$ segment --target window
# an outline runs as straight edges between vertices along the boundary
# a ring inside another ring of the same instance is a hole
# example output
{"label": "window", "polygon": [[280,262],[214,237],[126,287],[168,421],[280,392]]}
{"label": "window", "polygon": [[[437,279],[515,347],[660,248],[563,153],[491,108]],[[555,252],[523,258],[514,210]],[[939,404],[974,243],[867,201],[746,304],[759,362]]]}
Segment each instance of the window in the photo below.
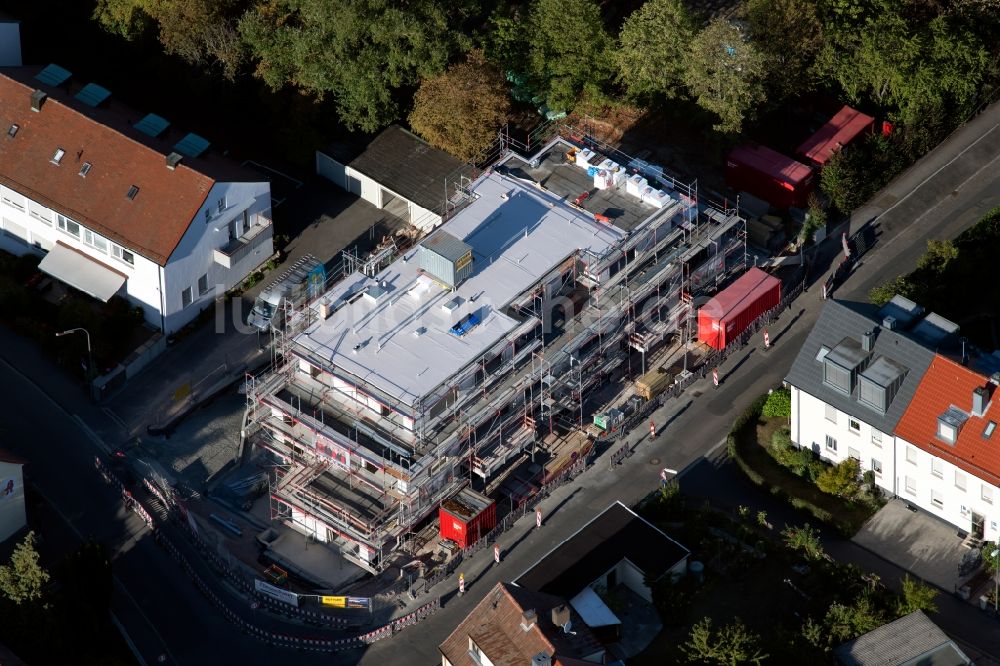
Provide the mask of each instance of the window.
{"label": "window", "polygon": [[905,480],[905,490],[908,494],[915,495],[916,493],[916,483],[914,478],[906,475]]}
{"label": "window", "polygon": [[873,458],[871,461],[871,466],[872,470],[876,476],[881,476],[882,472],[882,466],[881,461]]}
{"label": "window", "polygon": [[56,165],[60,164],[61,160],[65,156],[65,152],[62,148],[57,148],[55,152],[51,161]]}
{"label": "window", "polygon": [[935,476],[939,478],[943,478],[943,462],[938,458],[932,457],[931,461],[932,473]]}
{"label": "window", "polygon": [[111,244],[111,252],[112,256],[121,261],[130,265],[134,265],[134,257],[133,253],[115,244]]}
{"label": "window", "polygon": [[192,288],[188,287],[181,292],[182,308],[188,307],[193,301],[193,295]]}
{"label": "window", "polygon": [[936,508],[941,509],[943,508],[943,500],[941,494],[932,488],[931,493],[931,502]]}
{"label": "window", "polygon": [[962,491],[966,491],[966,478],[965,474],[957,470],[956,469],[954,476],[954,486]]}
{"label": "window", "polygon": [[882,433],[879,431],[873,429],[871,437],[872,444],[877,447],[881,448],[882,440]]}
{"label": "window", "polygon": [[60,214],[57,217],[57,224],[58,228],[68,234],[78,238],[80,237],[80,226],[74,221]]}
{"label": "window", "polygon": [[248,210],[244,210],[243,213],[242,230],[244,234],[250,231],[251,226],[250,222],[250,218]]}
{"label": "window", "polygon": [[982,483],[981,488],[981,496],[982,500],[988,503],[993,504],[993,491],[992,487]]}
{"label": "window", "polygon": [[993,421],[989,421],[983,431],[982,436],[985,439],[989,439],[993,433],[995,429],[997,424]]}
{"label": "window", "polygon": [[957,434],[957,429],[952,425],[940,419],[938,420],[937,437],[948,443],[955,443]]}
{"label": "window", "polygon": [[52,214],[50,210],[36,204],[32,204],[28,211],[29,215],[35,218],[48,226],[52,226]]}
{"label": "window", "polygon": [[10,138],[14,138],[19,130],[19,125],[15,124],[11,124],[8,129],[7,133]]}
{"label": "window", "polygon": [[9,220],[4,218],[2,224],[4,235],[26,245],[28,244],[28,233],[26,228]]}
{"label": "window", "polygon": [[859,434],[860,430],[860,426],[859,422],[853,419],[849,419],[849,430],[855,434]]}
{"label": "window", "polygon": [[139,191],[138,187],[134,185],[131,185],[126,195],[129,200],[134,200]]}
{"label": "window", "polygon": [[202,296],[206,294],[209,290],[208,275],[204,274],[199,278],[198,283],[198,287],[199,295]]}
{"label": "window", "polygon": [[92,164],[88,162],[84,162],[78,174],[82,177],[86,177],[92,167]]}
{"label": "window", "polygon": [[87,229],[83,229],[83,240],[87,245],[106,253],[108,249],[108,244],[107,240],[91,231]]}
{"label": "window", "polygon": [[211,211],[208,207],[204,210],[205,220],[207,224],[211,219]]}
{"label": "window", "polygon": [[887,389],[871,381],[863,376],[860,381],[858,397],[859,403],[879,412],[884,414],[887,409],[889,400],[888,401]]}
{"label": "window", "polygon": [[837,421],[837,409],[827,403],[825,406],[825,416],[826,420],[836,423]]}
{"label": "window", "polygon": [[218,199],[217,206],[217,211],[221,214],[226,208],[226,198],[225,197]]}
{"label": "window", "polygon": [[829,358],[824,358],[824,381],[827,385],[844,394],[850,395],[853,389],[853,372],[843,368],[831,362]]}
{"label": "window", "polygon": [[833,437],[829,435],[826,435],[826,447],[828,450],[835,451],[837,450],[837,440]]}
{"label": "window", "polygon": [[853,448],[848,448],[848,457],[857,460],[860,464],[861,457],[860,459],[860,454],[858,450]]}
{"label": "window", "polygon": [[468,654],[476,664],[482,664],[484,655],[476,643],[469,637],[469,649]]}
{"label": "window", "polygon": [[917,464],[917,453],[915,448],[909,445],[906,450],[906,462],[913,464]]}

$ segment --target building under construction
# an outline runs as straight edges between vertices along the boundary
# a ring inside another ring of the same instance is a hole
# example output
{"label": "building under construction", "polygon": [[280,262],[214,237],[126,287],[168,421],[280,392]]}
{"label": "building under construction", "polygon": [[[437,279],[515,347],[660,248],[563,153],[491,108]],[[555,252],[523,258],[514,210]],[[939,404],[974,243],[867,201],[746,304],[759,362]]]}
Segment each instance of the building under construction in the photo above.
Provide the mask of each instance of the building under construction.
{"label": "building under construction", "polygon": [[335,543],[344,555],[375,572],[388,563],[388,556],[447,499],[477,478],[485,485],[520,459],[546,431],[583,427],[586,397],[638,353],[644,356],[689,327],[693,298],[746,266],[745,226],[734,210],[723,210],[699,203],[696,186],[679,182],[656,167],[564,132],[530,155],[514,152],[506,141],[493,164],[473,179],[463,177],[441,226],[379,270],[352,272],[312,303],[288,314],[284,332],[275,332],[275,365],[269,373],[249,381],[246,442],[268,452],[276,465],[270,492],[273,519],[287,522],[320,541]]}

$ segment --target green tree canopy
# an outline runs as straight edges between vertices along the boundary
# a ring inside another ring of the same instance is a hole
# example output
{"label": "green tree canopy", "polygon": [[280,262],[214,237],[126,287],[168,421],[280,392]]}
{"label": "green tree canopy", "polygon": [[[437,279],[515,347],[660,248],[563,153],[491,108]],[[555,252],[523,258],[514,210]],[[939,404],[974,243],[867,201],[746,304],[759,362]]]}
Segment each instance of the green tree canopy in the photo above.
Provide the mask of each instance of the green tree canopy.
{"label": "green tree canopy", "polygon": [[807,558],[815,560],[821,559],[824,555],[824,551],[819,537],[819,533],[807,523],[800,527],[788,526],[781,533],[786,546],[791,550],[802,551]]}
{"label": "green tree canopy", "polygon": [[740,618],[716,631],[712,627],[712,619],[705,617],[693,626],[687,641],[680,647],[691,664],[716,664],[720,666],[736,666],[746,664],[760,665],[769,656],[760,649],[760,637],[745,626]]}
{"label": "green tree canopy", "polygon": [[816,486],[822,491],[839,497],[850,498],[855,496],[860,490],[859,482],[860,468],[858,460],[849,457],[835,465],[827,467],[816,479]]}
{"label": "green tree canopy", "polygon": [[764,59],[754,46],[745,39],[742,30],[728,20],[719,18],[714,20],[692,40],[685,73],[685,83],[700,107],[716,115],[719,119],[713,128],[724,133],[738,133],[742,130],[743,122],[753,114],[756,107],[765,97],[762,83],[764,72]]}
{"label": "green tree canopy", "polygon": [[29,532],[15,548],[9,564],[0,566],[0,593],[16,604],[39,600],[43,595],[44,587],[50,578],[48,572],[39,564],[39,556],[35,548],[35,542],[36,538],[34,532]]}
{"label": "green tree canopy", "polygon": [[900,617],[920,610],[929,613],[935,613],[938,609],[935,600],[939,592],[934,588],[906,574],[902,581],[902,598],[898,601],[897,613]]}
{"label": "green tree canopy", "polygon": [[431,144],[467,161],[480,156],[496,137],[497,130],[506,122],[511,104],[504,79],[497,70],[486,62],[482,51],[473,50],[465,61],[452,66],[443,74],[423,80],[415,95],[413,110],[409,117],[411,127]]}
{"label": "green tree canopy", "polygon": [[635,100],[647,102],[658,97],[670,99],[683,92],[682,88],[686,54],[695,31],[693,18],[681,0],[649,0],[625,20],[619,36],[619,47],[615,54],[619,80],[624,86],[629,96]]}
{"label": "green tree canopy", "polygon": [[821,26],[816,14],[815,3],[809,0],[750,0],[747,5],[747,16],[753,43],[761,52],[765,58],[766,80],[770,101],[777,102],[809,90],[813,83],[811,70],[821,44]]}
{"label": "green tree canopy", "polygon": [[541,83],[547,105],[554,110],[570,110],[583,91],[595,96],[603,95],[603,86],[609,78],[612,69],[608,62],[608,46],[610,41],[605,29],[599,7],[593,0],[535,0],[529,22],[530,68],[533,75]]}
{"label": "green tree canopy", "polygon": [[320,97],[332,95],[342,121],[348,128],[375,131],[399,116],[399,105],[395,95],[400,88],[416,85],[420,79],[434,76],[443,71],[457,38],[442,0],[416,0],[402,4],[385,0],[268,0],[247,14],[240,22],[240,33],[247,43],[256,64],[256,74],[275,90],[289,84]]}

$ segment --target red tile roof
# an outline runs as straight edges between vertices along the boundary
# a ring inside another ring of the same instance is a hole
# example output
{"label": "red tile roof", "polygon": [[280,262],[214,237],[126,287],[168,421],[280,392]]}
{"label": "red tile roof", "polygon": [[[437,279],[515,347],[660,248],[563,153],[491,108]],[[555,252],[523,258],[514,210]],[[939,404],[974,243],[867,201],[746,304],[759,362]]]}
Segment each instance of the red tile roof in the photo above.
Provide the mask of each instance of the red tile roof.
{"label": "red tile roof", "polygon": [[[38,112],[32,111],[30,99],[34,88],[2,72],[0,76],[0,183],[80,223],[160,265],[165,264],[204,202],[215,181],[182,162],[174,171],[167,168],[164,153],[88,116],[76,102],[48,97]],[[59,166],[51,162],[57,149],[66,151]],[[85,178],[78,175],[84,162],[93,165]],[[133,184],[140,189],[132,201],[126,195]],[[14,138],[8,136],[8,129],[13,123],[19,127]]]}
{"label": "red tile roof", "polygon": [[[1000,432],[995,432],[989,440],[983,438],[984,429],[990,420],[1000,424],[1000,395],[987,378],[945,357],[937,355],[924,375],[913,398],[897,425],[895,434],[915,446],[953,464],[971,474],[994,485],[1000,485]],[[954,446],[936,438],[938,419],[951,405],[971,414],[959,432]],[[990,390],[990,401],[983,417],[971,416],[973,389],[982,386]]]}

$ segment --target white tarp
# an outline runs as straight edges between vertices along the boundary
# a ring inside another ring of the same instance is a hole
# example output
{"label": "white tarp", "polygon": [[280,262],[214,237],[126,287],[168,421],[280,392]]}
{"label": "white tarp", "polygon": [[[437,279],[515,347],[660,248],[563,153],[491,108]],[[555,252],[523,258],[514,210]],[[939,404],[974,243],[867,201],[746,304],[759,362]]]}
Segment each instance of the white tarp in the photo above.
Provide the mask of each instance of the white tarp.
{"label": "white tarp", "polygon": [[580,593],[570,600],[570,604],[579,615],[587,626],[591,628],[622,624],[619,619],[592,589],[588,585]]}
{"label": "white tarp", "polygon": [[106,302],[119,291],[126,280],[126,276],[103,264],[58,242],[39,264],[39,269],[63,282],[100,300]]}

